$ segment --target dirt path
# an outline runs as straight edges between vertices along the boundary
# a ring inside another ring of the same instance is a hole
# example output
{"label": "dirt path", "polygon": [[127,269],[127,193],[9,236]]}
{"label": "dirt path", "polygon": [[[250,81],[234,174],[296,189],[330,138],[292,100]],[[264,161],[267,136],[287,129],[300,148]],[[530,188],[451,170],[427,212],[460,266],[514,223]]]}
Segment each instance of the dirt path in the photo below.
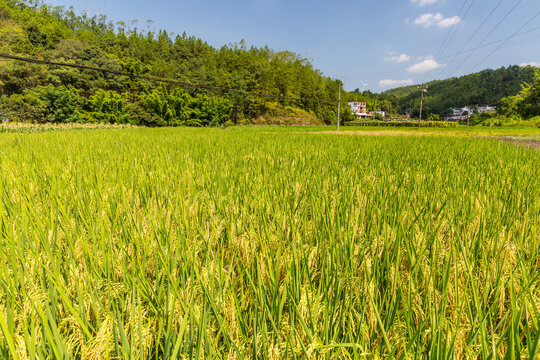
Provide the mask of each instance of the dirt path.
{"label": "dirt path", "polygon": [[498,138],[495,138],[506,142],[512,143],[517,145],[535,149],[540,149],[540,140],[526,139],[519,139],[511,138],[502,137]]}
{"label": "dirt path", "polygon": [[457,131],[453,130],[441,131],[427,131],[405,130],[382,130],[378,131],[350,130],[344,130],[340,131],[325,131],[311,132],[314,134],[327,134],[338,135],[361,136],[380,136],[403,137],[466,137],[467,135],[462,132]]}
{"label": "dirt path", "polygon": [[412,136],[416,137],[423,136],[430,136],[461,137],[476,138],[493,139],[508,142],[517,145],[535,149],[540,149],[540,138],[536,136],[532,137],[528,136],[497,136],[499,134],[494,134],[495,136],[487,136],[480,134],[468,134],[458,131],[441,131],[417,132],[409,130],[387,130],[385,131],[333,131],[311,132],[317,134],[332,134],[347,135],[370,136]]}

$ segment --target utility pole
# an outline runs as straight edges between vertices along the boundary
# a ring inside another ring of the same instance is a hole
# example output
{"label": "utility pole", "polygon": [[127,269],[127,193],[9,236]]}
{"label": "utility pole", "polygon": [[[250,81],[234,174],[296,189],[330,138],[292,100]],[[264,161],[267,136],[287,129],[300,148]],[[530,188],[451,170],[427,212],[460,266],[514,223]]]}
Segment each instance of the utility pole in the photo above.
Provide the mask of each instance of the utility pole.
{"label": "utility pole", "polygon": [[427,90],[424,85],[424,83],[422,83],[421,90],[421,96],[420,111],[418,125],[419,130],[421,126],[422,116],[423,104],[424,94]]}
{"label": "utility pole", "polygon": [[338,103],[337,120],[337,131],[341,130],[340,129],[340,117],[341,99],[341,83],[339,83],[338,92]]}

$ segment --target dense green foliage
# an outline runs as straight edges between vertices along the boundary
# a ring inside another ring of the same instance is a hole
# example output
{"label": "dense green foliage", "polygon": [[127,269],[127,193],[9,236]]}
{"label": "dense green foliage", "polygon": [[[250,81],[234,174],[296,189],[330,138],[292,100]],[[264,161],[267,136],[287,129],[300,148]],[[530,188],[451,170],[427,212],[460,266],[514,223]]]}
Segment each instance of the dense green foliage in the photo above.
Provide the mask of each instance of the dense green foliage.
{"label": "dense green foliage", "polygon": [[535,75],[534,84],[526,83],[522,86],[522,90],[518,95],[504,98],[501,101],[499,112],[505,115],[514,116],[519,116],[526,119],[540,116],[540,71],[537,70]]}
{"label": "dense green foliage", "polygon": [[540,153],[494,140],[440,136],[380,137],[306,133],[297,130],[241,127],[225,129],[146,129],[71,131],[35,134],[1,134],[0,164],[0,358],[7,359],[286,359],[387,359],[392,358],[475,359],[533,359],[539,350],[540,328],[540,222]]}
{"label": "dense green foliage", "polygon": [[[432,113],[440,115],[449,115],[449,109],[454,107],[498,105],[502,98],[515,95],[521,90],[521,85],[525,82],[531,83],[534,79],[534,67],[527,67],[511,66],[495,70],[485,70],[481,72],[460,77],[435,81],[427,83],[428,90],[424,100],[424,113]],[[418,116],[420,104],[419,90],[417,86],[409,86],[390,90],[383,94],[398,97],[399,110],[402,114],[410,111],[413,116]]]}
{"label": "dense green foliage", "polygon": [[[294,98],[336,100],[339,82],[324,76],[307,59],[288,51],[276,52],[268,48],[247,47],[244,42],[216,48],[195,37],[170,34],[163,30],[139,29],[136,22],[114,24],[102,16],[79,16],[71,10],[43,5],[40,0],[0,0],[0,51],[42,59],[73,63],[206,85],[202,88],[194,87],[174,88],[146,80],[138,80],[94,71],[34,65],[0,59],[0,112],[18,121],[47,122],[98,122],[155,126],[170,125],[212,126],[228,123],[332,123],[337,117],[335,104],[289,99]],[[459,78],[431,82],[424,104],[426,113],[446,115],[449,108],[471,105],[496,105],[502,97],[517,95],[523,82],[533,82],[533,68],[514,66],[497,70],[489,70]],[[342,92],[342,118],[344,122],[356,120],[346,105],[350,101],[366,101],[369,111],[382,110],[389,115],[410,113],[414,118],[418,115],[419,99],[416,87],[410,86],[376,94],[366,91]],[[274,97],[257,97],[253,93],[270,95]],[[50,106],[53,99],[59,99],[58,105]]]}
{"label": "dense green foliage", "polygon": [[[47,67],[4,60],[0,60],[0,111],[16,119],[35,122],[94,121],[151,125],[214,125],[232,121],[253,120],[265,115],[272,104],[302,110],[312,117],[327,122],[334,121],[336,117],[336,105],[307,101],[288,100],[284,98],[337,99],[338,82],[322,75],[308,60],[288,51],[276,52],[268,48],[245,47],[244,41],[217,49],[194,37],[169,34],[165,31],[141,30],[134,24],[128,26],[124,23],[112,24],[104,16],[94,17],[78,16],[71,10],[47,6],[38,1],[0,0],[0,51],[43,59],[73,63],[200,84],[208,87],[175,89],[144,80],[135,80],[92,71],[55,67]],[[255,97],[249,93],[262,93],[276,96],[277,99]],[[49,108],[52,96],[61,100],[54,109]],[[225,88],[234,88],[240,91],[230,92]],[[65,100],[73,100],[68,107]]]}

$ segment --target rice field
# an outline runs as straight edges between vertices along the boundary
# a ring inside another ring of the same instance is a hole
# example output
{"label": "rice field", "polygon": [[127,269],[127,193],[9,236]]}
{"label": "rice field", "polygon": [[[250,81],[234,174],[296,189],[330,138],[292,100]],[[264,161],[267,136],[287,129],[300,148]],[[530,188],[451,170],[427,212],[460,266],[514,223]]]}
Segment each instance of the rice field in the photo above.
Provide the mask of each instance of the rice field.
{"label": "rice field", "polygon": [[0,134],[0,358],[11,359],[530,359],[540,359],[540,151],[493,139],[431,133],[425,136],[341,135],[312,130],[254,128],[210,129],[145,129],[131,128]]}

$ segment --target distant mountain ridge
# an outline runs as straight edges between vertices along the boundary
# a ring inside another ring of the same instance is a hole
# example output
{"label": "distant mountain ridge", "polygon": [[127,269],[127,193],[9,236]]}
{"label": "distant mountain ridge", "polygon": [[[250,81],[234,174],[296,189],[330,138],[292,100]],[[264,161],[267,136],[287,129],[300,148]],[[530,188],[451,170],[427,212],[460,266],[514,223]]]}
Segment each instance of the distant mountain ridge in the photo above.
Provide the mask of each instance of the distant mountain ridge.
{"label": "distant mountain ridge", "polygon": [[[502,68],[495,70],[489,69],[473,74],[441,80],[432,81],[426,84],[428,88],[424,101],[424,113],[432,113],[443,115],[452,107],[457,107],[491,105],[497,106],[501,99],[508,96],[514,96],[520,92],[524,83],[532,83],[534,79],[535,68],[531,66],[521,67],[516,65]],[[418,113],[420,104],[420,93],[417,84],[393,89],[383,92],[384,95],[397,98],[398,110],[403,113],[410,111],[414,115]]]}

